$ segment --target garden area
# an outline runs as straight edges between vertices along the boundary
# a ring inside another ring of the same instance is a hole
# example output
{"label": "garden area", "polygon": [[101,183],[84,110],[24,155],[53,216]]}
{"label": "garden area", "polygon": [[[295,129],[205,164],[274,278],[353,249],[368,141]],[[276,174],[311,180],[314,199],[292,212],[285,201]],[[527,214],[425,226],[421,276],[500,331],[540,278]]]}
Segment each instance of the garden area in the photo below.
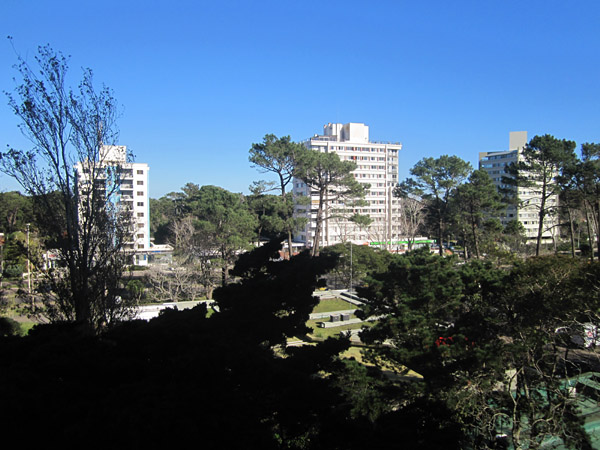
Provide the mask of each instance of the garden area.
{"label": "garden area", "polygon": [[[312,318],[308,320],[306,324],[312,331],[310,337],[316,340],[323,340],[332,337],[337,337],[343,332],[351,330],[359,330],[364,326],[369,324],[367,322],[357,323],[351,323],[343,324],[344,320],[339,322],[339,326],[323,328],[318,325],[321,323],[330,321],[330,315],[325,315],[324,317]],[[335,315],[336,312],[353,310],[357,309],[357,306],[338,297],[322,298],[313,310],[312,316],[328,313]],[[353,313],[344,314],[347,319],[358,319]]]}

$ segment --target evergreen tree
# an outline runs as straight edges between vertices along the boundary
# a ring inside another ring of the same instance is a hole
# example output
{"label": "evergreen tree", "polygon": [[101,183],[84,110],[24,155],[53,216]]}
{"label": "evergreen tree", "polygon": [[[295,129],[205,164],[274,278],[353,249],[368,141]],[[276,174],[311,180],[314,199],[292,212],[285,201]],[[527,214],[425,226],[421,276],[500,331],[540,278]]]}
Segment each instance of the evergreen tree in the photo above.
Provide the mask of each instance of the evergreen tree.
{"label": "evergreen tree", "polygon": [[270,172],[276,175],[278,182],[259,182],[254,184],[254,189],[258,189],[257,194],[262,194],[267,190],[274,189],[279,190],[281,203],[278,209],[280,213],[280,217],[282,221],[283,231],[287,232],[289,254],[290,258],[292,254],[292,233],[297,224],[293,216],[293,206],[294,202],[289,197],[292,195],[286,191],[287,187],[292,180],[298,163],[298,157],[305,150],[302,144],[292,142],[289,136],[278,138],[272,134],[266,134],[262,143],[253,143],[250,152],[249,161],[256,167],[263,172]]}
{"label": "evergreen tree", "polygon": [[341,161],[337,153],[324,153],[305,149],[299,157],[295,175],[307,185],[311,192],[316,192],[319,197],[318,201],[315,232],[311,252],[313,256],[318,255],[322,230],[324,222],[340,213],[347,213],[352,215],[354,207],[362,205],[360,200],[364,199],[365,194],[370,185],[358,183],[352,173],[356,168],[356,164],[350,161]]}
{"label": "evergreen tree", "polygon": [[[557,197],[560,192],[560,186],[556,179],[568,167],[573,164],[576,157],[574,151],[575,145],[574,141],[560,140],[550,135],[536,136],[530,141],[519,155],[518,161],[507,166],[506,170],[508,176],[503,177],[503,183],[513,187],[505,192],[511,200],[523,207],[531,207],[537,209],[538,229],[536,243],[536,257],[540,254],[542,239],[543,235],[546,231],[545,220],[548,216],[556,217],[558,210],[558,204]],[[525,190],[529,193],[527,197],[522,197],[518,194],[520,190]]]}
{"label": "evergreen tree", "polygon": [[486,219],[496,216],[504,206],[500,201],[500,197],[491,179],[485,170],[477,170],[472,172],[467,182],[457,187],[452,200],[455,206],[456,217],[460,227],[463,223],[469,230],[469,240],[472,242],[476,257],[480,258],[481,254],[480,249],[480,242],[483,236],[487,234],[484,226]]}
{"label": "evergreen tree", "polygon": [[443,255],[443,243],[448,223],[451,219],[450,200],[455,190],[468,176],[472,169],[469,163],[456,156],[443,155],[436,159],[428,157],[421,160],[409,171],[414,178],[409,178],[398,185],[397,195],[404,197],[411,195],[426,201],[429,220],[438,238],[439,254]]}
{"label": "evergreen tree", "polygon": [[[582,427],[583,421],[577,414],[577,402],[564,378],[585,368],[562,343],[556,330],[565,327],[582,332],[584,322],[597,323],[600,304],[600,291],[595,280],[600,266],[585,264],[569,258],[552,257],[532,259],[518,264],[511,270],[498,269],[483,261],[475,261],[457,266],[452,259],[431,256],[425,250],[395,257],[387,271],[372,275],[358,293],[367,300],[360,316],[378,315],[381,319],[373,326],[362,331],[361,338],[368,344],[375,344],[371,351],[371,361],[393,367],[402,373],[412,368],[424,378],[410,390],[396,392],[398,403],[415,412],[420,404],[436,405],[443,414],[435,424],[456,436],[459,448],[489,448],[495,446],[497,433],[506,433],[509,444],[515,448],[537,448],[556,437],[571,448],[590,448],[589,438]],[[422,420],[436,420],[425,416]]]}
{"label": "evergreen tree", "polygon": [[[594,224],[594,233],[596,236],[597,251],[600,258],[600,144],[586,143],[581,146],[582,159],[579,168],[579,183],[580,189],[583,195],[586,219],[586,222]],[[592,250],[592,261],[594,252]],[[592,232],[588,234],[592,237]]]}

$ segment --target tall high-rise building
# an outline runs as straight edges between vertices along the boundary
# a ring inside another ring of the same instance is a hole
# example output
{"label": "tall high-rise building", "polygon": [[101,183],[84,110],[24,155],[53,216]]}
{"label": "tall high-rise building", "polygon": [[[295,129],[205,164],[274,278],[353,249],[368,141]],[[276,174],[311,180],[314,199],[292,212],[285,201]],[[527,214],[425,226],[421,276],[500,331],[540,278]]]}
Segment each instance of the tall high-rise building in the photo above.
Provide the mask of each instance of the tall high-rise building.
{"label": "tall high-rise building", "polygon": [[[497,188],[514,188],[502,183],[502,177],[508,175],[504,168],[510,164],[519,161],[521,153],[527,144],[527,132],[523,131],[509,132],[509,149],[504,151],[479,152],[479,168],[485,170],[492,179]],[[516,219],[522,223],[526,231],[526,236],[532,239],[537,237],[539,221],[539,196],[529,188],[523,187],[518,187],[518,196],[521,202],[517,205],[508,205],[500,219],[504,226],[510,221]],[[543,239],[551,239],[556,232],[556,226],[558,222],[556,215],[549,215],[544,219],[545,229]],[[558,205],[558,197],[555,196],[549,200],[549,204]]]}
{"label": "tall high-rise building", "polygon": [[[353,174],[357,182],[371,185],[365,198],[368,205],[354,208],[352,212],[370,216],[372,222],[370,226],[362,228],[348,220],[348,215],[330,214],[337,205],[328,205],[328,211],[322,227],[320,245],[325,246],[348,241],[362,245],[366,244],[386,248],[397,243],[399,236],[398,216],[399,212],[398,199],[393,197],[393,190],[398,182],[398,151],[402,149],[402,144],[389,142],[374,142],[369,140],[369,127],[362,123],[329,123],[324,126],[323,134],[314,136],[304,142],[305,146],[314,151],[337,154],[344,161],[353,161],[357,166]],[[296,205],[296,215],[309,219],[306,226],[295,233],[295,240],[307,246],[311,246],[315,235],[318,198],[300,179],[294,179],[293,194],[309,197],[309,205]]]}
{"label": "tall high-rise building", "polygon": [[[128,162],[126,146],[112,146],[104,145],[100,152],[100,161],[94,167],[102,169],[108,174],[112,173],[118,179],[110,180],[111,175],[96,176],[94,189],[106,190],[106,183],[114,183],[116,187],[110,189],[111,195],[104,200],[125,208],[131,212],[132,223],[130,224],[131,238],[124,244],[124,251],[132,256],[132,263],[138,265],[148,265],[148,253],[150,249],[150,216],[148,174],[149,176],[149,166],[144,163],[136,163]],[[80,190],[90,183],[89,166],[79,161],[75,167],[78,184]],[[119,168],[115,171],[106,171],[112,167]]]}

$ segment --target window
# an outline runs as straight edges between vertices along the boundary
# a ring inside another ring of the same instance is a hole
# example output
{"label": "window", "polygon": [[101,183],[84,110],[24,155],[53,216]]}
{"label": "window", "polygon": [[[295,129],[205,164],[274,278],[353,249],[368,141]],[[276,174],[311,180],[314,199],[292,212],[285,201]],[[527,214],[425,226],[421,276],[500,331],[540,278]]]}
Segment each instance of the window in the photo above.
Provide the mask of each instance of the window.
{"label": "window", "polygon": [[143,207],[144,206],[144,202],[137,202],[137,206],[139,207]]}
{"label": "window", "polygon": [[144,213],[142,212],[138,212],[137,215],[137,217],[144,217]]}
{"label": "window", "polygon": [[142,185],[144,184],[143,180],[139,180],[135,183],[138,185]]}
{"label": "window", "polygon": [[144,224],[142,223],[138,223],[137,226],[139,228],[143,228],[144,226]]}
{"label": "window", "polygon": [[142,232],[141,234],[137,234],[137,238],[142,239],[144,238],[144,234]]}
{"label": "window", "polygon": [[137,196],[143,196],[144,194],[144,192],[142,191],[137,191]]}
{"label": "window", "polygon": [[137,170],[137,174],[139,175],[143,175],[144,173],[144,171],[142,170]]}

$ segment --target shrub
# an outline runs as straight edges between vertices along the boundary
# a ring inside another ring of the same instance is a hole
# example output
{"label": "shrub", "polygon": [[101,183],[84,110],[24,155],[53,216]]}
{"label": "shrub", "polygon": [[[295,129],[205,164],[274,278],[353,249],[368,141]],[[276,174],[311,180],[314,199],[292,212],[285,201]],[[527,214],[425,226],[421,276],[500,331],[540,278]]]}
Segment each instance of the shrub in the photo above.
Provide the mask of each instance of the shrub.
{"label": "shrub", "polygon": [[4,270],[4,275],[8,278],[15,278],[22,277],[23,271],[24,273],[24,268],[22,265],[16,264],[11,264],[13,265],[8,265]]}
{"label": "shrub", "polygon": [[23,334],[21,326],[18,322],[12,319],[4,317],[0,317],[0,336],[6,337],[9,336],[19,336]]}

